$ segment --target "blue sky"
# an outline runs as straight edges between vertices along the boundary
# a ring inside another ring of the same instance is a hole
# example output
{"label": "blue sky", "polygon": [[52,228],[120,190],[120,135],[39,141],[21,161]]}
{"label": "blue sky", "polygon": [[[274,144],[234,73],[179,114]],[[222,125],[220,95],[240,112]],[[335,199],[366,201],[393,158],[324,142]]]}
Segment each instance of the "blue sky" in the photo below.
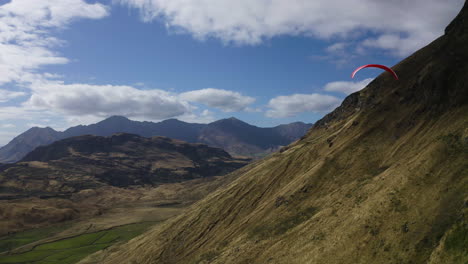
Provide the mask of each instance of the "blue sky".
{"label": "blue sky", "polygon": [[157,121],[169,118],[176,118],[190,122],[208,122],[232,116],[259,126],[270,126],[297,121],[314,122],[339,105],[346,95],[362,88],[375,77],[380,74],[382,70],[368,69],[360,72],[354,81],[349,76],[354,68],[363,64],[376,63],[391,66],[442,34],[444,28],[462,7],[463,0],[453,1],[449,4],[436,0],[395,1],[391,6],[386,1],[352,0],[346,2],[335,0],[306,1],[254,0],[229,1],[225,0],[130,0],[108,1],[58,0],[45,1],[27,0],[0,1],[0,145],[5,144],[16,135],[33,126],[50,126],[59,130],[75,125],[93,123],[112,115],[124,115],[132,119]]}

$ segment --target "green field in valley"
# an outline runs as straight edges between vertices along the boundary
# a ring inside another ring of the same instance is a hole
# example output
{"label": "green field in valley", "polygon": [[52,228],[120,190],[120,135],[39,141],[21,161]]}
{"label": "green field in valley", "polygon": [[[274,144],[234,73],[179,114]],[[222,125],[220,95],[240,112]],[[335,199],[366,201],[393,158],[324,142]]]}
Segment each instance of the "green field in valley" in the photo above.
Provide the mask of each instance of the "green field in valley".
{"label": "green field in valley", "polygon": [[0,238],[0,253],[3,252],[12,250],[21,246],[26,245],[45,238],[50,237],[70,227],[72,225],[68,223],[67,224],[55,225],[43,228],[32,229],[26,231],[20,232]]}
{"label": "green field in valley", "polygon": [[[117,242],[126,241],[142,233],[157,222],[145,222],[120,226],[110,229],[97,232],[84,234],[52,242],[41,244],[26,252],[15,254],[6,254],[0,255],[0,263],[4,264],[7,263],[11,264],[16,263],[53,264],[68,264],[75,263],[87,256],[95,252],[108,247]],[[0,246],[3,251],[18,247],[48,237],[54,232],[56,233],[64,227],[54,227],[22,232],[0,240]]]}

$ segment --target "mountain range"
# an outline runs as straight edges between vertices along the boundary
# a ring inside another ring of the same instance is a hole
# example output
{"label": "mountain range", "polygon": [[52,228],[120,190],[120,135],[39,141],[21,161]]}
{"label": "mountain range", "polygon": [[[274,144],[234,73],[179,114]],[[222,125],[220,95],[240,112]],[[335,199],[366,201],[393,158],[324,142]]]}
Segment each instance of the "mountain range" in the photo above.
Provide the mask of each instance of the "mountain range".
{"label": "mountain range", "polygon": [[392,69],[399,74],[399,82],[387,73],[382,73],[361,91],[349,95],[340,106],[315,124],[303,138],[248,167],[232,182],[220,188],[192,206],[184,213],[124,244],[101,251],[79,263],[290,263],[338,263],[468,263],[467,239],[468,227],[468,1],[461,12],[446,29],[444,35],[397,64]]}
{"label": "mountain range", "polygon": [[[164,137],[143,137],[133,134],[119,133],[106,137],[87,135],[63,139],[46,146],[39,146],[17,163],[0,165],[0,236],[9,232],[56,223],[101,213],[119,201],[132,202],[132,206],[141,205],[141,197],[159,193],[157,199],[147,197],[147,202],[162,203],[168,196],[187,204],[196,200],[201,195],[218,186],[215,177],[225,175],[247,165],[250,160],[243,158],[234,158],[224,150],[197,143],[189,143]],[[167,191],[160,193],[157,189],[171,188],[176,183],[182,184],[173,195]],[[198,189],[199,195],[193,192],[202,183],[204,178],[208,182]],[[192,192],[184,198],[183,192]]]}
{"label": "mountain range", "polygon": [[175,119],[171,119],[156,123],[133,121],[121,116],[113,116],[97,123],[85,126],[81,125],[70,128],[62,132],[56,131],[50,127],[44,128],[34,127],[16,137],[6,145],[0,148],[0,163],[12,163],[18,161],[35,148],[42,145],[46,145],[61,139],[77,136],[86,135],[109,136],[115,133],[129,133],[139,135],[144,137],[163,136],[194,143],[204,143],[210,146],[222,148],[233,155],[250,156],[250,157],[261,156],[272,152],[300,138],[313,125],[299,122],[268,128],[261,128],[246,123],[235,118],[224,119],[208,124],[187,123]]}
{"label": "mountain range", "polygon": [[146,138],[134,134],[118,133],[108,137],[95,136],[89,135],[67,138],[45,146],[40,146],[28,154],[18,163],[0,166],[2,197],[8,196],[8,194],[24,196],[50,196],[74,193],[84,189],[100,187],[104,184],[119,187],[126,187],[132,185],[156,185],[165,183],[178,182],[197,178],[217,176],[226,174],[247,164],[249,159],[234,158],[222,149],[210,147],[204,144],[185,142],[164,137],[156,137]]}

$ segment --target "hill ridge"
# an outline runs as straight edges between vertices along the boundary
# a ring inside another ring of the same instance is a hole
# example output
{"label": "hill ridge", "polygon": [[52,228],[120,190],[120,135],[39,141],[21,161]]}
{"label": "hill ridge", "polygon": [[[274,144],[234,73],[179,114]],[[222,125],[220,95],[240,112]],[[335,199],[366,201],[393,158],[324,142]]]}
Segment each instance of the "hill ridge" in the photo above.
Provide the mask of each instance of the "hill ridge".
{"label": "hill ridge", "polygon": [[[255,156],[261,154],[267,154],[278,149],[283,146],[288,144],[302,136],[311,126],[311,124],[299,123],[295,123],[284,125],[285,127],[262,128],[254,126],[237,119],[223,119],[207,124],[188,123],[175,119],[169,119],[157,123],[145,121],[144,122],[134,121],[122,116],[112,116],[95,124],[87,125],[80,125],[69,128],[62,132],[55,131],[51,128],[32,128],[18,136],[0,149],[0,163],[10,163],[18,161],[37,146],[47,145],[58,140],[70,137],[88,134],[100,136],[106,136],[118,132],[131,133],[146,137],[150,137],[159,135],[194,143],[196,142],[209,144],[214,147],[219,147],[224,149],[234,155]],[[251,132],[255,132],[257,139],[259,134],[263,135],[261,139],[263,143],[258,145],[255,138],[245,137],[245,133],[241,130],[247,128]],[[238,127],[223,128],[223,126],[231,126],[239,123]],[[211,140],[214,136],[217,140]],[[290,129],[283,129],[289,127]]]}

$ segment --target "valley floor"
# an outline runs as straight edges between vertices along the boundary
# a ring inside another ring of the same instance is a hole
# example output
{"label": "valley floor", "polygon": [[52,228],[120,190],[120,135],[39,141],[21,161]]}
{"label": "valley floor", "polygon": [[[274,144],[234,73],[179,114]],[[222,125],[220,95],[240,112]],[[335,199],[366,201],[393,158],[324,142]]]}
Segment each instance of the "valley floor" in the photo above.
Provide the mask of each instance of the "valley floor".
{"label": "valley floor", "polygon": [[[93,205],[105,200],[104,204],[108,206],[103,212],[93,216],[85,216],[78,219],[17,232],[0,237],[0,264],[11,263],[58,263],[63,264],[74,263],[95,252],[109,247],[113,245],[125,242],[172,217],[178,215],[184,211],[186,207],[215,189],[224,179],[215,177],[207,179],[201,179],[180,183],[162,185],[155,188],[146,188],[107,190],[83,200],[89,204]],[[12,206],[26,202],[30,203],[35,200],[20,200],[16,201],[1,201],[2,204],[8,203]],[[115,197],[108,194],[120,192],[119,200],[109,203]],[[9,219],[10,223],[16,220]]]}

